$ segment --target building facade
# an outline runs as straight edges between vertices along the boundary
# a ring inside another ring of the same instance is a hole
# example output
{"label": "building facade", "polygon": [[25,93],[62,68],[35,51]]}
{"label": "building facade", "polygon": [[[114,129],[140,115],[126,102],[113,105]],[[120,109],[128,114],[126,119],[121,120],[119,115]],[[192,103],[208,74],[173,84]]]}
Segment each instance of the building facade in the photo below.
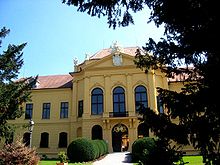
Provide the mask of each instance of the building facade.
{"label": "building facade", "polygon": [[59,151],[66,151],[68,144],[78,137],[86,137],[92,139],[102,139],[106,140],[109,146],[109,152],[130,151],[132,144],[138,137],[149,136],[154,136],[145,125],[138,120],[139,115],[138,108],[140,104],[149,107],[158,113],[163,113],[163,108],[157,99],[157,87],[178,91],[183,86],[183,82],[179,81],[175,79],[171,80],[167,79],[164,74],[157,70],[151,70],[147,73],[136,67],[134,63],[135,53],[138,47],[130,47],[122,48],[114,44],[111,48],[102,50],[90,57],[87,57],[83,63],[77,64],[76,59],[74,62],[74,71],[64,75],[59,75],[39,76],[36,84],[32,90],[31,96],[32,102],[27,102],[24,106],[25,113],[22,117],[11,122],[17,126],[16,136],[21,136],[28,146],[30,134],[27,128],[22,128],[23,125],[28,123],[31,117],[35,123],[32,135],[32,146],[36,147],[39,153],[48,157],[55,157]]}

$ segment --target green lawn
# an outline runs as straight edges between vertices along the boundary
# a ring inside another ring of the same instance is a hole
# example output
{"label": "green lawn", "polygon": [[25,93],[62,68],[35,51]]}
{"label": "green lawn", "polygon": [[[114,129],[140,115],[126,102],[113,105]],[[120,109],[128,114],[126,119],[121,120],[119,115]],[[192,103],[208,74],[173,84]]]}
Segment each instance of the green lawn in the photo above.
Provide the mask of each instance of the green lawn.
{"label": "green lawn", "polygon": [[[184,156],[183,159],[185,163],[188,162],[186,165],[204,165],[202,162],[202,156]],[[138,163],[134,163],[134,165],[138,165]]]}
{"label": "green lawn", "polygon": [[[202,160],[202,156],[184,156],[183,158],[185,163],[186,162],[190,162],[186,165],[203,165]],[[56,162],[59,162],[59,160],[43,160],[41,161],[40,161],[39,165],[56,165]],[[68,163],[68,165],[92,165],[92,163],[90,162],[88,163]],[[134,163],[134,165],[138,165],[138,163]]]}
{"label": "green lawn", "polygon": [[[59,160],[43,160],[41,161],[40,161],[39,165],[56,165],[56,162],[59,162]],[[92,165],[92,163],[68,163],[68,165]]]}
{"label": "green lawn", "polygon": [[184,162],[190,162],[186,165],[203,165],[202,160],[202,156],[184,156],[183,158]]}

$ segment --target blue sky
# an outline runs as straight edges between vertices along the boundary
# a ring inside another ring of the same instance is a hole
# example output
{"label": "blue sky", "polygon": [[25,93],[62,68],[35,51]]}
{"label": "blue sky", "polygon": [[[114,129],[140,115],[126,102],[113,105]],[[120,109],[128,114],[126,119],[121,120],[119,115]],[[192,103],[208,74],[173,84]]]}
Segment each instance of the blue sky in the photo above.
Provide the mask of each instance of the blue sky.
{"label": "blue sky", "polygon": [[24,65],[20,72],[19,77],[23,77],[41,75],[46,75],[67,74],[73,70],[73,59],[77,57],[79,62],[83,61],[86,53],[91,55],[104,48],[109,48],[114,41],[118,41],[122,47],[137,46],[143,47],[150,36],[157,41],[163,35],[163,28],[157,28],[153,23],[147,24],[149,13],[147,7],[144,11],[134,14],[135,25],[131,25],[127,27],[119,27],[114,30],[108,26],[106,17],[99,18],[90,16],[85,13],[77,12],[77,8],[73,6],[69,6],[62,4],[62,0],[0,0],[0,29],[4,26],[10,29],[10,33],[3,41],[0,53],[6,48],[8,44],[19,44],[27,42],[27,46],[24,48],[23,53]]}

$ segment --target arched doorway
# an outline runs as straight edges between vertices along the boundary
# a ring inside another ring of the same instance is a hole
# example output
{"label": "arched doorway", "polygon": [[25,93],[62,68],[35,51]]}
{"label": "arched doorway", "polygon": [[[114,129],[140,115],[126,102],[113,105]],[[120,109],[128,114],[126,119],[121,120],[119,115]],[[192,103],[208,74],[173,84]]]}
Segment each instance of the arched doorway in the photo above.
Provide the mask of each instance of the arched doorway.
{"label": "arched doorway", "polygon": [[121,123],[117,124],[112,128],[112,144],[113,152],[116,152],[127,151],[129,146],[128,129],[124,124],[119,124]]}

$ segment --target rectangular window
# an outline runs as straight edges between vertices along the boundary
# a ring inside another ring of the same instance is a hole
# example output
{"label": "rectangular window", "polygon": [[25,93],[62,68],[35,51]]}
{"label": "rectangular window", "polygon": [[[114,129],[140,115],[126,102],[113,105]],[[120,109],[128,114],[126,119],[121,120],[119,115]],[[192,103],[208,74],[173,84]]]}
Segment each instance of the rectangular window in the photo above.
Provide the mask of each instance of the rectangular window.
{"label": "rectangular window", "polygon": [[78,117],[82,117],[83,111],[83,100],[80,100],[78,103]]}
{"label": "rectangular window", "polygon": [[164,109],[160,96],[157,96],[157,108],[159,113],[164,113]]}
{"label": "rectangular window", "polygon": [[59,140],[58,147],[61,148],[66,148],[67,146],[67,133],[65,132],[61,132],[59,135]]}
{"label": "rectangular window", "polygon": [[60,118],[68,118],[68,102],[61,102],[60,113]]}
{"label": "rectangular window", "polygon": [[42,115],[42,119],[50,119],[50,103],[43,103],[43,108]]}
{"label": "rectangular window", "polygon": [[33,110],[33,104],[32,103],[28,103],[26,104],[25,115],[25,119],[31,119],[32,118]]}
{"label": "rectangular window", "polygon": [[49,146],[49,133],[45,132],[43,132],[42,134],[41,132],[40,146],[40,148],[48,148]]}

